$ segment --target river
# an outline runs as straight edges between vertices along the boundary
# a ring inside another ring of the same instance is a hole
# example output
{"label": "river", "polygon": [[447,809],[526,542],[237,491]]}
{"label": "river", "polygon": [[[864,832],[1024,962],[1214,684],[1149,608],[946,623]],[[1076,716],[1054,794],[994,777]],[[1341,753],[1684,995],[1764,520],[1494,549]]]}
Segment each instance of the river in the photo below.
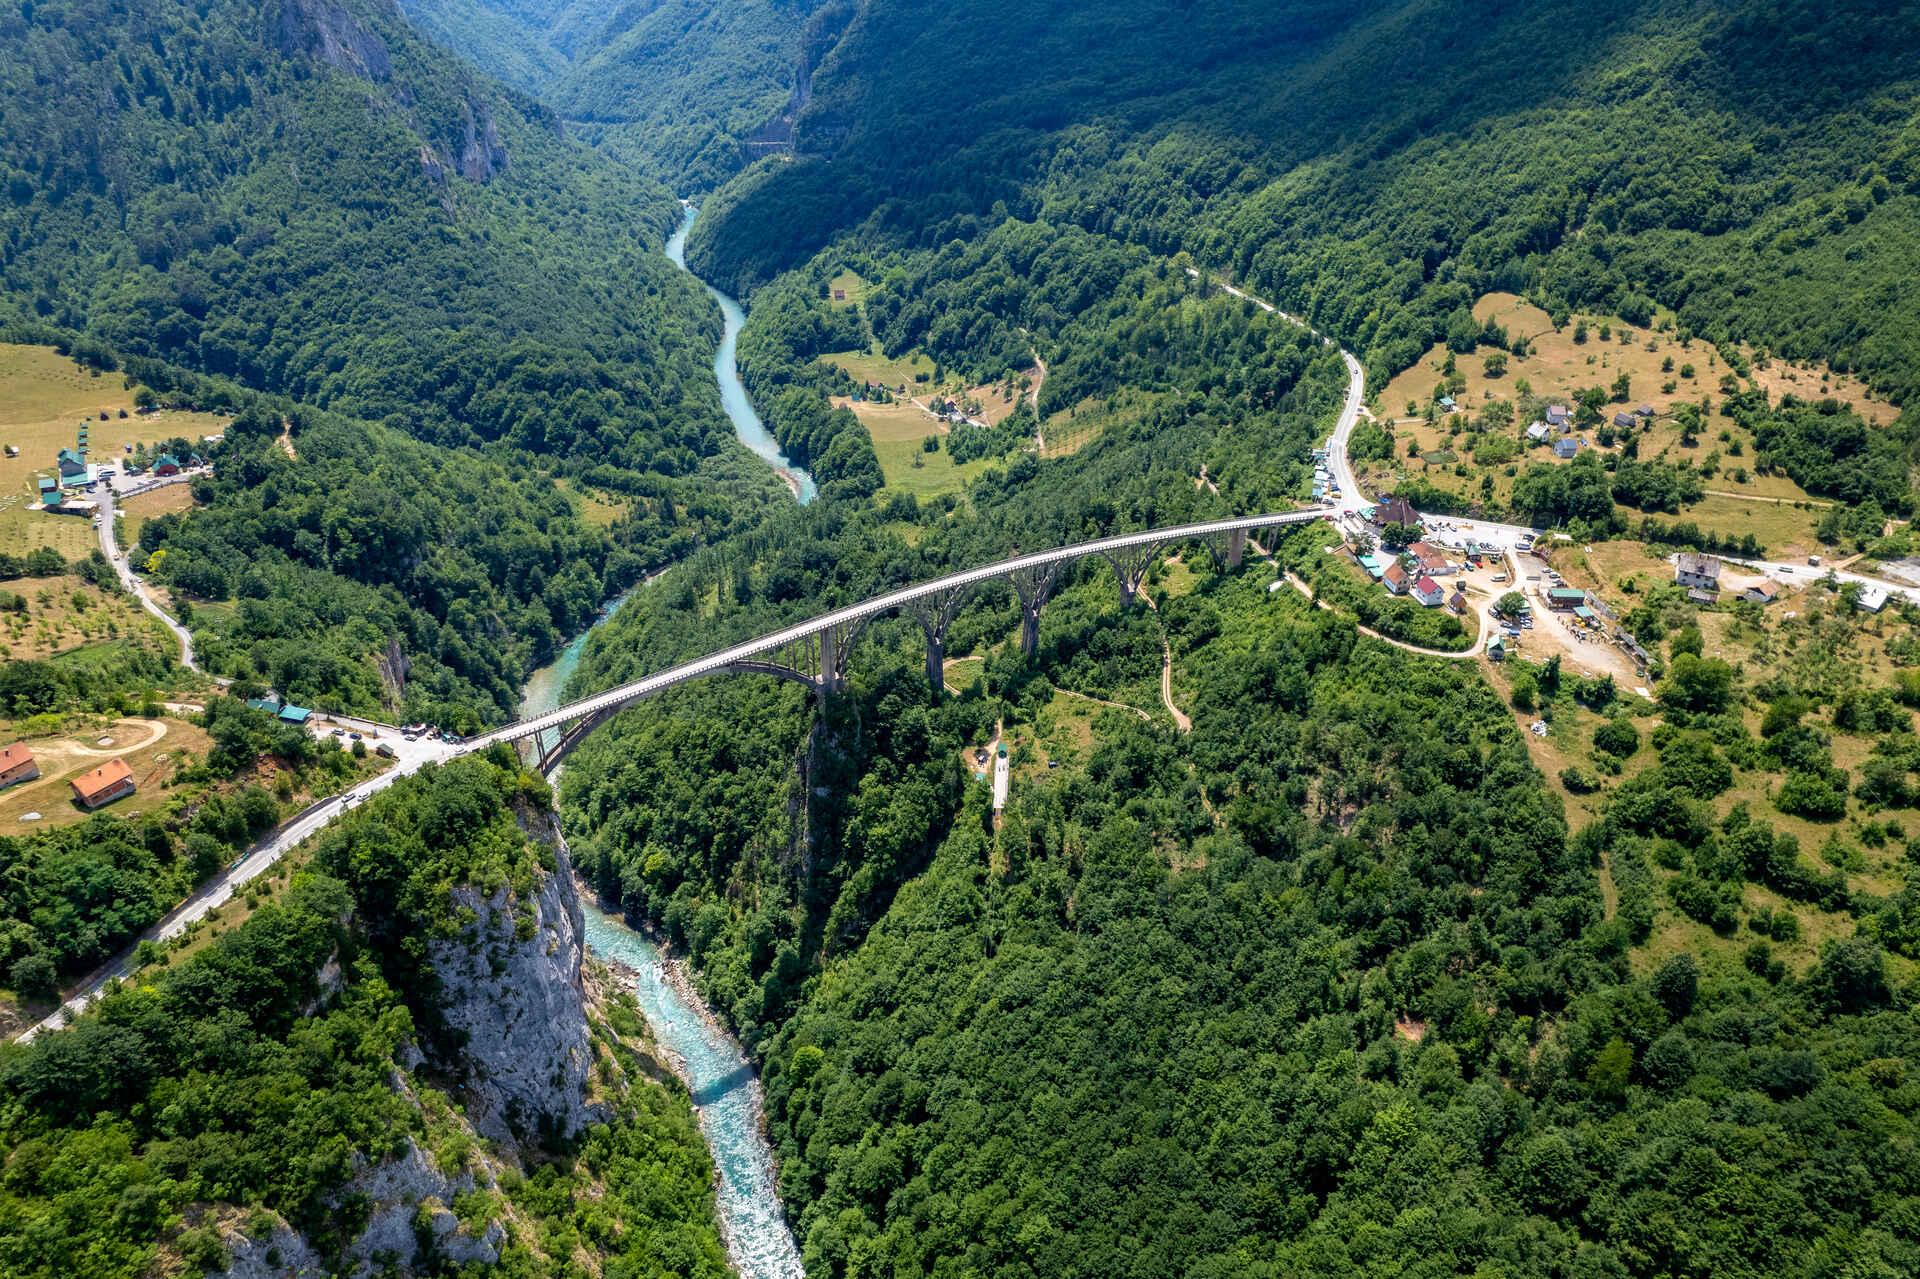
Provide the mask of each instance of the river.
{"label": "river", "polygon": [[[776,471],[803,505],[811,502],[818,491],[811,476],[785,456],[777,441],[756,413],[738,376],[736,354],[738,337],[744,323],[744,313],[737,301],[704,281],[699,281],[718,304],[723,314],[723,334],[713,366],[724,408],[741,442]],[[688,205],[681,224],[665,244],[665,255],[682,270],[687,270],[684,257],[685,243],[698,210]]]}
{"label": "river", "polygon": [[[717,1206],[730,1259],[742,1279],[804,1279],[803,1267],[779,1200],[772,1156],[763,1134],[759,1082],[740,1047],[684,985],[669,980],[666,964],[656,944],[589,900],[583,901],[586,943],[591,952],[638,976],[634,992],[659,1044],[668,1054],[695,1101],[701,1130],[718,1169]],[[808,474],[788,461],[751,406],[735,370],[734,350],[743,315],[735,300],[709,287],[725,317],[724,335],[714,367],[725,407],[742,442],[778,472],[803,504],[813,499],[816,486]],[[524,688],[520,713],[522,718],[554,709],[578,665],[589,635],[617,613],[629,595],[611,601],[601,619],[565,647],[553,663],[530,674]],[[684,270],[683,245],[694,215],[691,210],[667,246],[668,256]]]}
{"label": "river", "polygon": [[[761,1095],[757,1079],[740,1047],[684,987],[668,980],[665,962],[657,945],[587,899],[583,901],[586,943],[592,953],[639,975],[634,992],[660,1046],[668,1053],[689,1088],[698,1111],[699,1124],[719,1172],[717,1203],[730,1258],[743,1279],[802,1279],[803,1269],[779,1202],[771,1152],[762,1133]],[[565,647],[554,663],[533,673],[526,683],[521,710],[522,716],[553,710],[579,661],[591,628]],[[596,627],[614,615],[627,597],[614,600]]]}

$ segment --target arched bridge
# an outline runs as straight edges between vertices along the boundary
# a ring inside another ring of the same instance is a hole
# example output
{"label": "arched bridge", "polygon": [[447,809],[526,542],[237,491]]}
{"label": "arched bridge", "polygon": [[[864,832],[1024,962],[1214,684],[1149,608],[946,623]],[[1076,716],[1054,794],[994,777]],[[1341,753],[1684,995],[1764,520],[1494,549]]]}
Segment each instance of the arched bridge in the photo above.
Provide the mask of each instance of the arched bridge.
{"label": "arched bridge", "polygon": [[1020,600],[1022,614],[1021,651],[1030,654],[1037,649],[1039,616],[1063,568],[1088,556],[1106,557],[1113,569],[1123,608],[1131,604],[1160,548],[1183,541],[1203,540],[1224,567],[1238,566],[1251,531],[1324,519],[1325,507],[1147,530],[1016,557],[883,594],[472,738],[464,750],[480,750],[498,742],[533,741],[542,773],[550,770],[598,725],[641,700],[688,681],[719,673],[759,673],[804,683],[824,694],[844,688],[850,650],[871,621],[892,612],[910,616],[921,625],[927,643],[927,676],[936,693],[941,687],[946,632],[971,590],[986,580],[1010,580]]}

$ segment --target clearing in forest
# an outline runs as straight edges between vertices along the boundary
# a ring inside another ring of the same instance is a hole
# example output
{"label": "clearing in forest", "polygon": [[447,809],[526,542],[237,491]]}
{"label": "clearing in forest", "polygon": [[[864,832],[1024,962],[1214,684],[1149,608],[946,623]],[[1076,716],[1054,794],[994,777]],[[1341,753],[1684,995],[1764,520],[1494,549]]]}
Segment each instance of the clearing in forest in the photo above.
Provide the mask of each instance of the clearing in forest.
{"label": "clearing in forest", "polygon": [[164,514],[185,511],[193,506],[191,485],[183,483],[169,485],[130,497],[116,504],[116,510],[123,516],[120,531],[121,545],[131,556],[138,543],[140,529],[146,521]]}
{"label": "clearing in forest", "polygon": [[[1627,434],[1613,425],[1613,416],[1651,406],[1654,416],[1633,429],[1637,458],[1694,467],[1708,493],[1700,502],[1659,518],[1693,520],[1706,530],[1738,537],[1750,531],[1773,552],[1793,556],[1817,545],[1813,530],[1828,503],[1810,496],[1784,474],[1761,475],[1753,469],[1754,441],[1723,409],[1722,378],[1731,371],[1714,347],[1701,339],[1683,340],[1666,315],[1647,325],[1630,325],[1617,316],[1576,314],[1557,330],[1546,312],[1513,294],[1493,293],[1478,299],[1472,314],[1531,344],[1525,357],[1483,346],[1470,354],[1454,354],[1451,382],[1446,370],[1449,351],[1439,344],[1391,381],[1375,402],[1379,419],[1392,425],[1392,458],[1355,461],[1382,492],[1392,489],[1395,476],[1412,475],[1473,499],[1509,500],[1516,471],[1534,463],[1566,464],[1550,446],[1558,431],[1541,444],[1526,439],[1527,426],[1551,403],[1573,407],[1580,388],[1602,387],[1610,396],[1597,423],[1572,428],[1583,452],[1622,453]],[[1890,423],[1899,411],[1849,376],[1760,358],[1748,350],[1752,377],[1776,401],[1784,390],[1806,399],[1839,398],[1872,424]],[[1713,406],[1696,438],[1687,443],[1673,413],[1676,405],[1704,401]],[[1489,420],[1486,411],[1504,401],[1513,411]],[[1621,515],[1636,521],[1643,512],[1623,506]],[[1455,401],[1452,412],[1439,402],[1444,395]]]}
{"label": "clearing in forest", "polygon": [[[837,397],[834,405],[849,407],[867,428],[888,488],[927,497],[961,490],[965,483],[1004,459],[979,459],[956,465],[943,443],[952,428],[911,403],[853,403]],[[925,450],[924,441],[931,436],[942,438],[942,447],[931,452]]]}
{"label": "clearing in forest", "polygon": [[19,450],[11,457],[0,447],[0,552],[20,555],[36,547],[49,546],[71,559],[85,554],[96,538],[86,517],[53,515],[25,509],[37,500],[35,476],[53,474],[58,450],[76,447],[79,428],[85,423],[89,433],[88,461],[103,463],[123,459],[126,447],[181,436],[191,439],[224,429],[225,419],[215,414],[162,410],[142,415],[135,412],[134,393],[120,373],[97,374],[49,347],[0,344],[0,445]]}

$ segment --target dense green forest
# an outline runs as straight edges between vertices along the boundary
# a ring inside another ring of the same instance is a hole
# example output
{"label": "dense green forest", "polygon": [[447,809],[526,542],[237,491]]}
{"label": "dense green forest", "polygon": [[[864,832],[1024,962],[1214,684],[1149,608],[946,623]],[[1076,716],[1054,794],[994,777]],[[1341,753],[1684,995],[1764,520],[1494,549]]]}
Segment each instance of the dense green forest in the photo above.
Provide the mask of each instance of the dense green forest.
{"label": "dense green forest", "polygon": [[[442,1090],[460,1081],[421,1071],[409,1047],[433,1035],[435,987],[413,951],[388,939],[459,928],[444,905],[450,885],[511,881],[523,894],[552,858],[515,820],[542,811],[547,789],[508,757],[461,761],[396,783],[326,835],[312,870],[199,952],[112,995],[71,1028],[0,1050],[0,1136],[8,1150],[0,1191],[0,1266],[15,1276],[141,1276],[158,1267],[220,1270],[229,1262],[221,1227],[262,1240],[284,1222],[332,1259],[365,1228],[372,1203],[350,1188],[366,1162],[403,1157],[416,1144],[445,1175],[475,1174],[476,1185],[447,1205],[476,1236],[497,1221],[507,1228],[496,1274],[532,1277],[566,1274],[588,1240],[611,1273],[719,1276],[727,1273],[710,1194],[711,1167],[685,1096],[640,1077],[635,1050],[612,1027],[637,1025],[630,1005],[596,1026],[602,1091],[611,1115],[564,1150],[481,1148]],[[322,971],[335,965],[341,980],[328,987]]]}
{"label": "dense green forest", "polygon": [[852,0],[660,0],[616,10],[601,39],[580,53],[548,98],[582,137],[688,194],[714,189],[744,167],[750,156],[784,150],[792,113],[805,102],[811,70],[854,15]]}
{"label": "dense green forest", "polygon": [[[987,690],[928,704],[911,627],[881,627],[864,639],[851,693],[815,721],[800,690],[747,677],[689,688],[623,718],[573,756],[564,809],[585,874],[686,948],[710,996],[760,1058],[785,1190],[813,1274],[937,1273],[955,1258],[993,1274],[1400,1273],[1417,1253],[1430,1273],[1716,1274],[1797,1272],[1823,1263],[1894,1275],[1920,1257],[1905,1150],[1915,1123],[1913,991],[1892,981],[1880,945],[1910,946],[1914,903],[1877,899],[1850,876],[1818,874],[1762,819],[1702,814],[1718,750],[1824,777],[1832,764],[1804,734],[1750,735],[1730,667],[1677,657],[1657,757],[1576,840],[1519,743],[1518,731],[1475,671],[1389,651],[1249,569],[1117,620],[1111,583],[1092,574],[1067,586],[1045,618],[1038,662],[989,658]],[[1085,756],[1024,782],[998,830],[960,758],[998,720],[1033,723],[1051,683],[1109,697],[1157,666],[1161,626],[1198,687],[1188,738],[1107,711]],[[585,679],[603,684],[716,630],[694,614],[702,582],[721,584],[719,617],[767,613],[796,555],[792,535],[678,568],[592,646]],[[1685,911],[1733,910],[1729,929],[1759,934],[1743,965],[1680,956],[1636,963],[1655,905],[1652,862],[1689,870],[1664,890]],[[1737,906],[1743,882],[1774,887],[1816,913],[1849,910],[1869,923],[1796,976],[1766,954],[1771,920]],[[1006,638],[1014,617],[989,596],[963,614],[949,652]],[[885,534],[842,527],[841,574],[873,573],[853,553]],[[1617,910],[1604,906],[1595,870],[1604,860],[1622,891]],[[1287,554],[1317,554],[1315,534],[1300,533]]]}
{"label": "dense green forest", "polygon": [[[188,597],[182,610],[198,637],[200,655],[210,671],[270,685],[290,700],[339,710],[381,711],[469,730],[511,716],[524,674],[595,616],[603,599],[687,548],[700,522],[645,521],[638,529],[672,531],[662,544],[630,543],[624,532],[587,527],[549,475],[407,440],[377,427],[295,407],[288,419],[297,461],[280,446],[280,420],[258,405],[232,419],[215,477],[194,483],[203,509],[144,522],[137,552],[154,576]],[[190,600],[236,601],[233,608],[195,607]]]}
{"label": "dense green forest", "polygon": [[811,71],[850,21],[855,6],[847,0],[640,0],[400,0],[408,19],[435,42],[504,82],[543,100],[565,119],[571,132],[683,194],[703,193],[726,181],[754,157],[785,150],[793,115],[806,102]]}
{"label": "dense green forest", "polygon": [[88,3],[22,5],[0,19],[19,54],[0,67],[0,175],[12,197],[0,211],[4,304],[107,341],[123,356],[152,356],[453,445],[489,442],[666,477],[685,476],[728,438],[703,356],[718,336],[718,315],[657,250],[677,211],[668,194],[566,137],[548,111],[483,79],[417,37],[393,10],[359,0],[269,7],[164,5],[140,11]]}
{"label": "dense green forest", "polygon": [[628,8],[614,0],[398,0],[408,20],[437,43],[501,82],[537,97],[564,76],[574,56],[594,48],[610,18]]}
{"label": "dense green forest", "polygon": [[[688,259],[704,276],[750,290],[856,227],[864,239],[930,248],[985,233],[1008,213],[1100,230],[1169,253],[1182,248],[1296,308],[1364,354],[1379,379],[1408,365],[1479,291],[1511,288],[1550,305],[1644,314],[1658,301],[1700,336],[1745,339],[1793,358],[1832,359],[1903,400],[1920,388],[1920,365],[1907,338],[1919,304],[1903,265],[1915,259],[1914,24],[1908,7],[1867,4],[1500,4],[1463,21],[1458,9],[1429,0],[1182,6],[965,3],[938,10],[880,0],[863,9],[821,66],[796,132],[802,163],[761,165],[727,187],[693,237]],[[1017,58],[978,31],[1021,32]],[[929,83],[951,87],[929,111]]]}

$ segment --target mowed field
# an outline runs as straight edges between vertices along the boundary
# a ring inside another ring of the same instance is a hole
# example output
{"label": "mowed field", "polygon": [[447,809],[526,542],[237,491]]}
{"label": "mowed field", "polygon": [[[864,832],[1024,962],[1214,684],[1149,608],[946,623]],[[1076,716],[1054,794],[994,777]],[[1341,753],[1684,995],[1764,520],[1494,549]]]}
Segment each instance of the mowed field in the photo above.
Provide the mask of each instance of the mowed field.
{"label": "mowed field", "polygon": [[[898,359],[886,356],[875,342],[867,351],[848,351],[825,354],[820,357],[822,361],[840,368],[858,382],[873,381],[896,389],[904,384],[912,395],[932,394],[934,363],[918,350]],[[926,381],[916,381],[916,375],[925,375]]]}
{"label": "mowed field", "polygon": [[607,496],[593,490],[578,488],[565,477],[554,477],[555,486],[565,492],[571,493],[583,520],[589,524],[601,527],[611,526],[627,513],[627,506],[623,500]]}
{"label": "mowed field", "polygon": [[[0,790],[0,829],[11,834],[34,828],[67,825],[83,820],[89,814],[74,801],[69,780],[112,759],[121,758],[129,765],[137,788],[134,794],[99,809],[124,818],[159,809],[168,798],[162,786],[187,764],[204,757],[212,742],[203,729],[168,715],[156,719],[128,718],[100,722],[81,730],[27,739],[42,773],[42,778]],[[41,815],[28,823],[20,820],[30,812]]]}
{"label": "mowed field", "polygon": [[[1737,537],[1751,531],[1773,554],[1792,558],[1819,549],[1813,530],[1828,503],[1811,496],[1785,476],[1752,472],[1752,437],[1719,410],[1721,377],[1730,370],[1708,343],[1682,344],[1674,333],[1629,325],[1615,316],[1583,315],[1587,340],[1575,343],[1573,322],[1555,331],[1546,312],[1513,294],[1497,293],[1480,297],[1472,313],[1530,341],[1531,351],[1524,359],[1508,355],[1505,373],[1490,376],[1484,366],[1491,347],[1455,359],[1466,389],[1455,394],[1458,416],[1424,421],[1445,376],[1446,349],[1438,345],[1392,381],[1374,403],[1378,418],[1391,424],[1396,436],[1392,468],[1368,464],[1386,488],[1385,471],[1421,475],[1442,487],[1478,496],[1484,481],[1491,478],[1495,500],[1505,502],[1512,490],[1512,469],[1535,463],[1562,464],[1547,447],[1524,447],[1513,461],[1484,466],[1473,461],[1467,426],[1491,401],[1518,401],[1522,384],[1547,403],[1569,403],[1579,387],[1608,387],[1624,373],[1631,385],[1625,402],[1609,402],[1604,417],[1645,404],[1656,409],[1655,420],[1638,438],[1638,457],[1715,471],[1703,479],[1706,499],[1668,518],[1691,519],[1707,530]],[[1754,364],[1754,379],[1776,398],[1785,390],[1805,398],[1834,396],[1876,425],[1892,422],[1897,407],[1874,398],[1856,378],[1772,360],[1765,369]],[[1674,404],[1711,399],[1715,408],[1694,445],[1683,445],[1671,414]],[[1518,419],[1500,434],[1520,440],[1528,422]],[[1575,429],[1590,449],[1599,448],[1594,427]],[[1449,450],[1458,457],[1431,462],[1423,459]],[[1622,515],[1635,520],[1642,513],[1622,507]]]}
{"label": "mowed field", "polygon": [[851,408],[869,432],[888,487],[925,497],[962,490],[965,483],[1004,459],[981,459],[956,466],[945,448],[933,453],[924,452],[922,442],[928,435],[946,436],[949,428],[912,404],[848,404],[843,400],[834,401]]}
{"label": "mowed field", "polygon": [[58,449],[75,446],[79,427],[85,420],[89,428],[90,461],[123,458],[126,446],[181,436],[191,439],[225,429],[220,415],[164,411],[142,416],[134,414],[134,394],[119,373],[96,375],[51,348],[0,344],[0,443],[18,448],[17,457],[0,456],[0,551],[18,555],[37,547],[51,547],[71,559],[85,554],[96,540],[86,517],[50,515],[25,509],[36,500],[35,476],[52,473]]}
{"label": "mowed field", "polygon": [[163,514],[179,512],[190,509],[193,504],[191,485],[187,483],[178,483],[137,495],[116,504],[116,509],[122,516],[120,542],[123,552],[137,545],[141,526],[148,520]]}

